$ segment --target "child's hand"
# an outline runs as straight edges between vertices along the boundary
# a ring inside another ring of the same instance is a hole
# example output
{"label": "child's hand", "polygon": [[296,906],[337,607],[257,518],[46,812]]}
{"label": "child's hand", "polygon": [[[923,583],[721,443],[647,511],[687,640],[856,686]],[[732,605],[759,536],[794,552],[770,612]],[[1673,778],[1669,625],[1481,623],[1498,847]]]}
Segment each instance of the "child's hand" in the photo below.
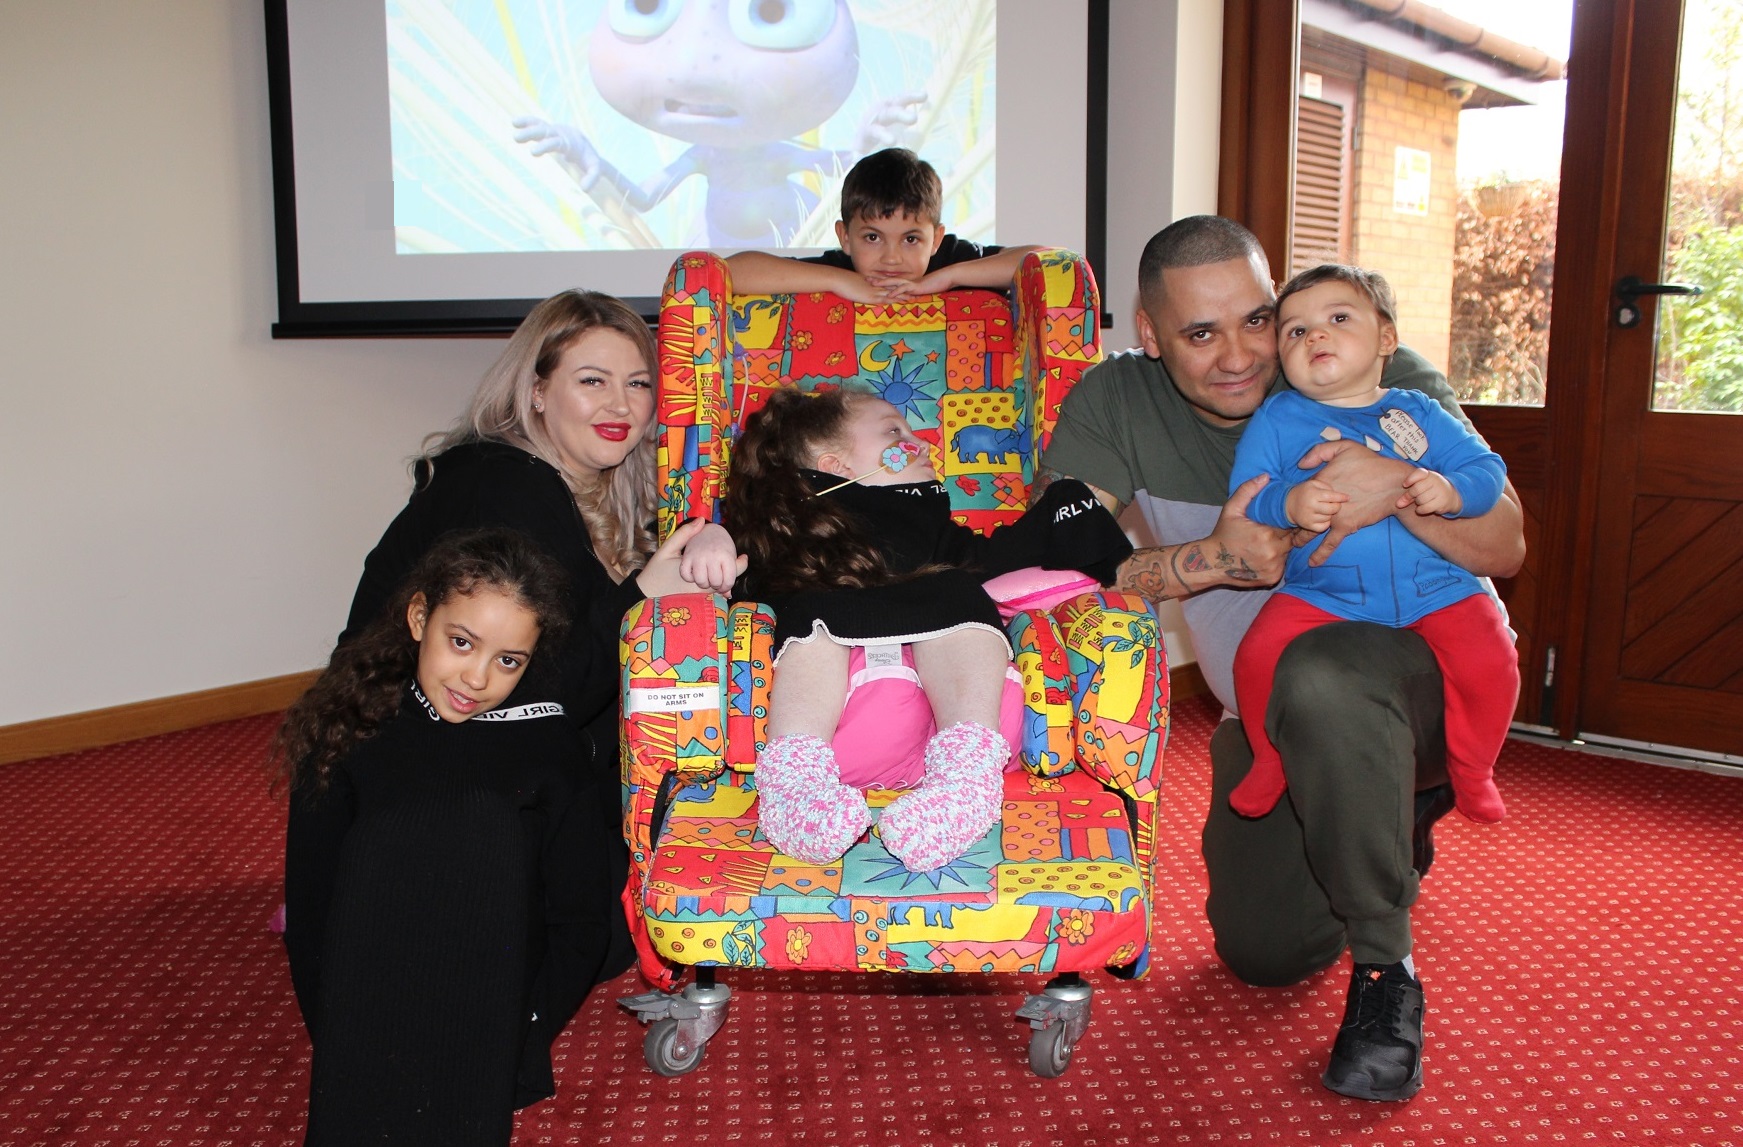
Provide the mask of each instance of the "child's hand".
{"label": "child's hand", "polygon": [[[679,526],[650,558],[646,565],[636,576],[637,583],[644,595],[651,598],[670,594],[718,591],[690,580],[684,574],[685,552],[693,541],[709,530],[710,524],[697,518]],[[740,557],[732,565],[741,571],[749,561]],[[721,537],[727,537],[725,530],[717,528]],[[732,582],[729,577],[726,582],[728,588]]]}
{"label": "child's hand", "polygon": [[1297,527],[1315,533],[1321,533],[1326,530],[1342,505],[1349,500],[1348,495],[1340,492],[1322,480],[1315,478],[1298,483],[1286,496],[1285,508],[1289,518]]}
{"label": "child's hand", "polygon": [[684,546],[679,566],[680,577],[701,589],[724,594],[729,593],[738,576],[743,573],[748,563],[748,558],[739,556],[728,531],[718,524],[708,523]]}
{"label": "child's hand", "polygon": [[1456,515],[1462,508],[1462,496],[1449,480],[1437,472],[1417,467],[1404,480],[1405,493],[1398,499],[1397,506],[1401,509],[1414,504],[1417,515]]}
{"label": "child's hand", "polygon": [[885,301],[894,301],[940,294],[954,286],[954,280],[950,273],[951,268],[946,267],[928,274],[917,280],[875,278],[870,281],[883,288]]}
{"label": "child's hand", "polygon": [[832,289],[836,293],[852,302],[863,304],[880,304],[889,301],[880,280],[866,277],[850,272],[842,277],[841,285]]}

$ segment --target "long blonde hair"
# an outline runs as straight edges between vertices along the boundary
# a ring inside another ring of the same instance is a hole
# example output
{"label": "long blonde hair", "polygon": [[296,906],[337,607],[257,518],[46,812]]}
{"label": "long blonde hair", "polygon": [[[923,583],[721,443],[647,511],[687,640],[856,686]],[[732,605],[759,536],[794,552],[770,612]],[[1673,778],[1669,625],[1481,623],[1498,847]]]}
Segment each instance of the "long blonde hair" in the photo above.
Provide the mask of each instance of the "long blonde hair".
{"label": "long blonde hair", "polygon": [[619,581],[642,564],[655,547],[650,527],[655,513],[655,419],[623,462],[597,476],[577,474],[565,468],[541,416],[533,411],[534,390],[542,379],[547,379],[567,348],[589,331],[603,327],[621,333],[637,345],[652,375],[657,375],[657,349],[653,334],[643,319],[617,298],[596,291],[568,290],[543,301],[530,312],[482,380],[465,415],[453,429],[425,440],[423,458],[433,465],[440,452],[466,442],[488,440],[513,444],[555,467],[568,485],[601,563]]}

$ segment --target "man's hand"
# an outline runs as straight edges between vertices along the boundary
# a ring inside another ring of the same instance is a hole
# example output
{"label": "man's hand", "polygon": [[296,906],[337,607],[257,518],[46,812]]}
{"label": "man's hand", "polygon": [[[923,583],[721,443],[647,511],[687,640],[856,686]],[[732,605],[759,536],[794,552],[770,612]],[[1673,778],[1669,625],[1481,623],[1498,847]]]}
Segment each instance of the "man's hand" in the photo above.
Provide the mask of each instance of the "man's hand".
{"label": "man's hand", "polygon": [[1285,497],[1285,508],[1289,518],[1298,528],[1314,533],[1323,533],[1349,498],[1318,477],[1296,484]]}
{"label": "man's hand", "polygon": [[1456,487],[1443,475],[1431,470],[1416,468],[1404,480],[1406,493],[1400,500],[1398,508],[1402,509],[1413,505],[1417,515],[1457,515],[1462,508],[1462,497]]}
{"label": "man's hand", "polygon": [[[1154,601],[1183,597],[1216,586],[1263,587],[1275,584],[1281,578],[1287,557],[1294,547],[1297,530],[1275,528],[1250,520],[1246,511],[1254,495],[1268,482],[1268,476],[1261,474],[1239,486],[1225,505],[1210,536],[1197,541],[1137,550],[1121,567],[1114,589],[1134,593]],[[1112,511],[1119,504],[1103,491],[1094,491]]]}
{"label": "man's hand", "polygon": [[1408,463],[1382,456],[1357,442],[1339,440],[1316,444],[1298,463],[1303,470],[1325,465],[1315,478],[1347,496],[1347,500],[1338,510],[1308,564],[1318,567],[1325,562],[1345,538],[1359,529],[1394,515],[1401,505],[1410,502],[1403,483],[1413,469]]}
{"label": "man's hand", "polygon": [[1403,484],[1415,468],[1404,461],[1383,457],[1355,442],[1339,441],[1317,444],[1300,460],[1303,469],[1326,463],[1318,477],[1351,496],[1332,522],[1309,564],[1322,565],[1341,541],[1358,528],[1397,515],[1404,526],[1443,557],[1478,576],[1509,577],[1517,574],[1524,560],[1523,517],[1518,497],[1510,482],[1504,487],[1503,496],[1489,512],[1478,517],[1450,519],[1437,515],[1399,514],[1401,508],[1415,503]]}
{"label": "man's hand", "polygon": [[1221,575],[1216,581],[1232,584],[1259,586],[1273,585],[1281,579],[1286,561],[1295,544],[1294,530],[1277,528],[1253,521],[1246,514],[1252,500],[1268,483],[1269,475],[1259,474],[1238,486],[1221,511],[1216,525],[1195,562],[1191,557],[1183,558],[1183,567],[1192,573],[1194,564],[1201,564]]}

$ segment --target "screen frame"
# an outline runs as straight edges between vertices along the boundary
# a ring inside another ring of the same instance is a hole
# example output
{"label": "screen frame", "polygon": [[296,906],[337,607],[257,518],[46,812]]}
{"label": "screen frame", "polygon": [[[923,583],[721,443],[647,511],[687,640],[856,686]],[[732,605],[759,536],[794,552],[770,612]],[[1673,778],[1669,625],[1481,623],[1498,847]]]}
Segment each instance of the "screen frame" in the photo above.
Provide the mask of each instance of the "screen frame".
{"label": "screen frame", "polygon": [[[264,0],[278,307],[278,319],[270,325],[272,338],[412,337],[508,335],[519,325],[540,298],[482,298],[337,302],[303,300],[299,264],[288,0]],[[1102,265],[1106,240],[1106,206],[1109,0],[1087,0],[1087,76],[1085,141],[1085,256],[1093,269]],[[659,296],[625,296],[623,301],[652,323],[657,317]],[[1104,313],[1101,325],[1108,326],[1110,316]]]}

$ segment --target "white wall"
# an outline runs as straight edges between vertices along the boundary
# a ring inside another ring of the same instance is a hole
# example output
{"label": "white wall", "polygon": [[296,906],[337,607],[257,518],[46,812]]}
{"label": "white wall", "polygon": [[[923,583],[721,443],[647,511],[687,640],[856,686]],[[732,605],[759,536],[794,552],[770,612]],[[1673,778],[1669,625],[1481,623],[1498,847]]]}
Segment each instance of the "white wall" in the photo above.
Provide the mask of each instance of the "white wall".
{"label": "white wall", "polygon": [[1108,251],[1100,271],[1105,307],[1112,312],[1114,327],[1103,334],[1109,351],[1137,345],[1133,316],[1137,300],[1137,266],[1143,246],[1153,234],[1182,216],[1215,212],[1220,121],[1220,79],[1222,0],[1111,0],[1109,67]]}
{"label": "white wall", "polygon": [[[1103,332],[1105,348],[1110,351],[1136,346],[1137,267],[1142,248],[1153,234],[1180,217],[1215,211],[1220,120],[1221,0],[1110,0],[1108,236],[1105,266],[1098,269],[1106,309],[1112,312],[1114,327]],[[1159,610],[1171,664],[1178,665],[1194,659],[1178,604],[1166,601]],[[1154,544],[1139,513],[1129,509],[1123,521],[1139,545]]]}
{"label": "white wall", "polygon": [[[362,558],[409,489],[404,463],[426,432],[447,426],[502,343],[493,339],[272,342],[267,329],[276,308],[263,24],[259,0],[0,0],[0,439],[0,601],[5,602],[0,678],[0,726],[286,674],[320,665],[340,627]],[[1219,0],[1114,0],[1108,265],[1102,283],[1120,323],[1106,345],[1129,346],[1137,253],[1146,237],[1176,216],[1214,208]],[[1173,616],[1172,653],[1184,660]]]}
{"label": "white wall", "polygon": [[257,0],[7,0],[0,9],[0,404],[0,600],[5,602],[0,725],[285,674],[321,664],[342,623],[362,557],[407,493],[403,462],[426,432],[449,423],[501,343],[487,340],[271,342],[267,326],[276,312],[262,6]]}

